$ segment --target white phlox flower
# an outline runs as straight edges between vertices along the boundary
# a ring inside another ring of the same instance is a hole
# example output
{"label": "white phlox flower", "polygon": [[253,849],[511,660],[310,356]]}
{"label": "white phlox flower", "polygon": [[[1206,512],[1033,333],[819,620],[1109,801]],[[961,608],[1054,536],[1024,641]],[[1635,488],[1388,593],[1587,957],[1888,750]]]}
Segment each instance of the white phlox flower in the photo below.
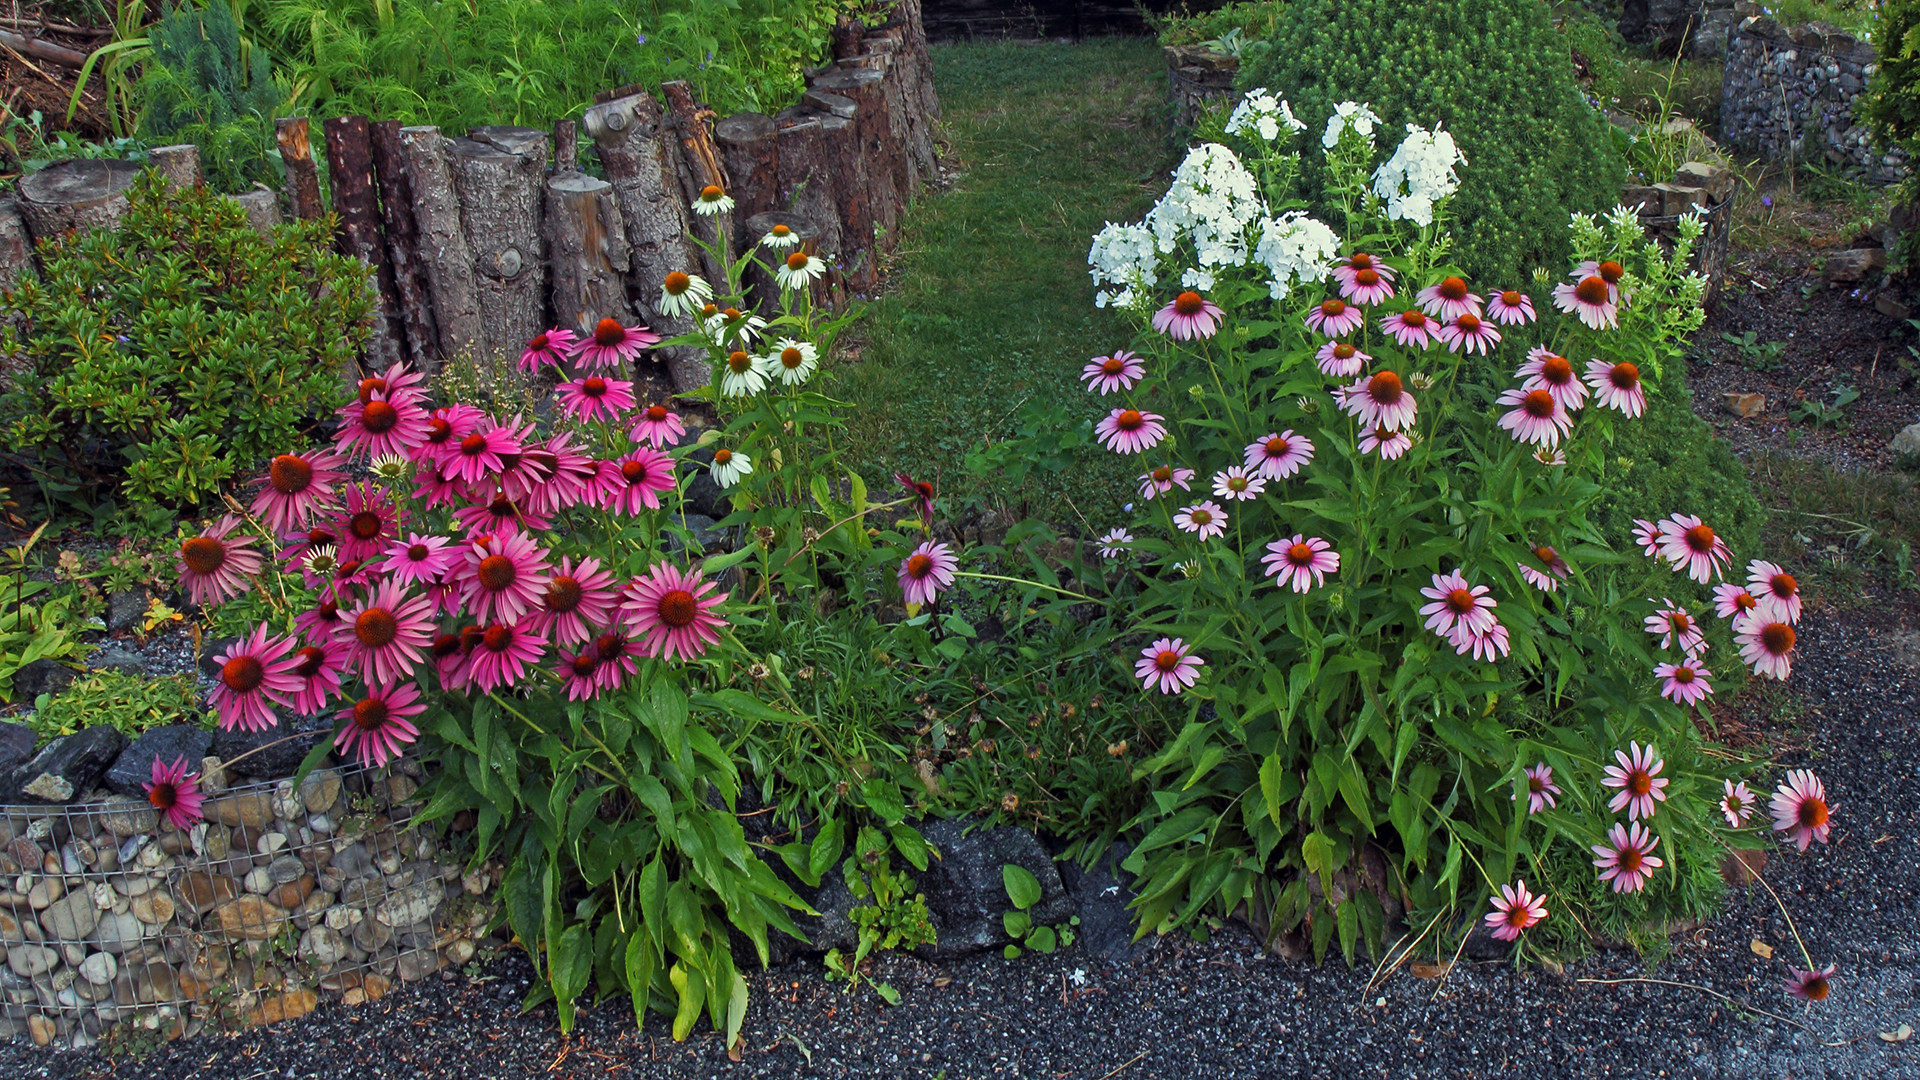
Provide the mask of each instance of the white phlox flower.
{"label": "white phlox flower", "polygon": [[1088,257],[1090,272],[1097,290],[1095,298],[1096,307],[1130,308],[1145,301],[1146,296],[1158,282],[1158,259],[1153,234],[1142,225],[1109,223],[1094,238]]}
{"label": "white phlox flower", "polygon": [[1371,144],[1374,127],[1382,121],[1368,105],[1352,101],[1345,101],[1336,105],[1334,114],[1329,117],[1322,139],[1323,146],[1328,149],[1336,147],[1343,132],[1350,129]]}
{"label": "white phlox flower", "polygon": [[1177,170],[1169,190],[1146,215],[1143,224],[1152,232],[1160,253],[1174,253],[1183,238],[1191,241],[1200,267],[1244,265],[1248,256],[1246,228],[1265,214],[1265,205],[1258,192],[1257,181],[1228,146],[1210,143],[1191,149]]}
{"label": "white phlox flower", "polygon": [[1295,117],[1288,103],[1262,87],[1249,92],[1235,108],[1223,130],[1233,136],[1255,131],[1261,139],[1271,142],[1278,138],[1284,129],[1289,133],[1306,129],[1306,125]]}
{"label": "white phlox flower", "polygon": [[1264,218],[1260,223],[1260,237],[1253,254],[1255,261],[1268,270],[1271,279],[1269,285],[1270,297],[1276,300],[1284,299],[1296,284],[1323,281],[1327,274],[1327,269],[1335,260],[1340,247],[1340,238],[1331,228],[1300,211],[1288,211],[1278,219]]}
{"label": "white phlox flower", "polygon": [[1406,220],[1423,227],[1432,223],[1435,204],[1457,192],[1460,182],[1454,167],[1466,163],[1451,135],[1438,127],[1430,132],[1414,124],[1407,124],[1408,135],[1390,158],[1377,169],[1374,175],[1374,193],[1384,200],[1389,219]]}

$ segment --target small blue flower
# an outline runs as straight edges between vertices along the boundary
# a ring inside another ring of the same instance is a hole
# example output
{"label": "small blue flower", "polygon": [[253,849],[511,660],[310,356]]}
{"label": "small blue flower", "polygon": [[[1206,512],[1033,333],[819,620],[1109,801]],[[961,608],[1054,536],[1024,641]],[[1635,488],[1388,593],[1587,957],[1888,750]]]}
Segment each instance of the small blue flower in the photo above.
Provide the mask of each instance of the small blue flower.
{"label": "small blue flower", "polygon": [[1762,201],[1762,205],[1765,207],[1771,208],[1773,204],[1770,196],[1763,196]]}
{"label": "small blue flower", "polygon": [[636,45],[644,45],[647,41],[647,37],[643,31],[636,34]]}

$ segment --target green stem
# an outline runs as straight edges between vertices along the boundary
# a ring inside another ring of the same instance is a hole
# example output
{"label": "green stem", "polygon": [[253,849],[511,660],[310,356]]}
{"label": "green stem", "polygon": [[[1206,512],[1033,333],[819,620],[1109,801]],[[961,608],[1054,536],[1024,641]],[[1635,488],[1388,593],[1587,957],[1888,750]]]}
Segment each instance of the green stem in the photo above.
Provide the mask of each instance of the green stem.
{"label": "green stem", "polygon": [[1070,590],[1023,578],[977,572],[963,572],[956,572],[956,577],[1000,581],[1033,586],[1063,595],[1105,606],[1107,601]]}

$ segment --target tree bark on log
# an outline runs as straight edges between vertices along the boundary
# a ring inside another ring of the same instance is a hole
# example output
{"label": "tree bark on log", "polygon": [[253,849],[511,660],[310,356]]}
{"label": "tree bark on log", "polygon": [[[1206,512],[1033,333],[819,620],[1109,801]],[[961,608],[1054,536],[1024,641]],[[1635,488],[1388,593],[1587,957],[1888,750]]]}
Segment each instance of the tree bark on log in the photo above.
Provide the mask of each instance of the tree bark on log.
{"label": "tree bark on log", "polygon": [[[776,124],[778,147],[778,168],[776,202],[779,209],[807,220],[817,231],[816,251],[829,265],[829,276],[837,281],[846,276],[849,234],[843,231],[843,218],[854,221],[857,236],[858,223],[864,219],[864,199],[857,185],[851,195],[840,195],[833,170],[828,167],[829,142],[820,117],[801,111],[784,112]],[[764,308],[769,299],[777,306],[778,292],[772,288],[770,275],[762,273],[755,277],[756,294]],[[843,129],[848,121],[833,118]]]}
{"label": "tree bark on log", "polygon": [[905,35],[905,43],[914,58],[921,114],[931,121],[941,117],[941,108],[933,78],[933,67],[923,20],[922,0],[896,0],[895,14]]}
{"label": "tree bark on log", "polygon": [[384,121],[372,124],[371,135],[374,169],[379,185],[387,253],[395,284],[408,354],[416,370],[430,374],[439,364],[439,335],[434,320],[428,274],[420,253],[418,230],[413,210],[415,202],[399,121]]}
{"label": "tree bark on log", "polygon": [[611,317],[628,325],[633,315],[625,293],[624,273],[632,260],[621,209],[610,184],[580,172],[560,174],[547,182],[545,226],[551,269],[555,324],[589,337],[600,320]]}
{"label": "tree bark on log", "polygon": [[832,115],[822,115],[816,118],[821,130],[819,162],[831,178],[828,186],[833,193],[840,216],[839,262],[849,290],[863,293],[872,287],[876,275],[874,240],[876,224],[871,192],[866,180],[871,172],[866,163],[856,120]]}
{"label": "tree bark on log", "polygon": [[472,139],[453,139],[448,143],[449,161],[460,203],[462,228],[473,247],[476,292],[482,331],[480,360],[507,374],[525,343],[545,329],[546,272],[540,216],[544,205],[545,133],[535,132],[539,140],[515,140],[526,149],[519,154]]}
{"label": "tree bark on log", "polygon": [[199,149],[195,144],[178,144],[154,148],[149,151],[149,165],[175,190],[198,187],[203,183]]}
{"label": "tree bark on log", "polygon": [[425,271],[443,361],[478,356],[483,336],[473,255],[462,226],[460,201],[452,179],[445,140],[436,126],[402,127],[400,140],[412,189],[417,250]]}
{"label": "tree bark on log", "polygon": [[[678,140],[677,153],[673,154],[686,203],[691,206],[707,186],[715,186],[730,194],[729,179],[706,123],[712,112],[698,105],[685,81],[674,80],[661,84],[667,112]],[[733,215],[728,212],[712,215],[694,214],[690,219],[694,235],[707,245],[715,245],[720,234],[732,232]],[[703,249],[698,253],[706,275],[719,289],[724,287],[727,269],[723,260]]]}
{"label": "tree bark on log", "polygon": [[[813,80],[813,88],[845,97],[855,102],[856,112],[853,121],[859,146],[860,176],[864,181],[870,219],[879,230],[882,246],[890,246],[897,222],[901,196],[895,180],[898,173],[891,140],[881,73],[868,67],[827,71]],[[845,170],[836,162],[837,176],[845,178]]]}
{"label": "tree bark on log", "polygon": [[[692,329],[695,322],[688,316],[664,317],[657,306],[665,277],[671,272],[693,272],[699,267],[687,242],[687,211],[671,159],[660,105],[651,95],[641,92],[600,100],[586,110],[582,121],[618,199],[632,256],[626,271],[627,296],[646,321],[663,336],[674,336]],[[700,350],[679,348],[662,350],[675,388],[686,393],[707,384],[710,374]]]}
{"label": "tree bark on log", "polygon": [[883,40],[888,43],[890,62],[888,73],[898,97],[906,129],[906,148],[918,174],[920,184],[928,183],[938,176],[938,155],[933,136],[932,122],[926,111],[921,92],[920,65],[925,62],[911,46],[909,30],[904,25],[889,27],[879,32],[879,37],[868,40]]}
{"label": "tree bark on log", "polygon": [[553,171],[556,176],[579,171],[578,160],[578,123],[571,119],[563,119],[556,122],[553,136],[554,142],[554,164]]}
{"label": "tree bark on log", "polygon": [[53,164],[18,181],[15,202],[35,240],[48,239],[70,231],[98,227],[116,229],[130,206],[125,191],[141,172],[141,166],[131,161],[74,159]]}
{"label": "tree bark on log", "polygon": [[[821,242],[823,231],[821,222],[797,213],[777,210],[757,215],[745,221],[743,227],[757,236],[764,236],[777,225],[785,225],[799,242],[798,246],[777,254],[790,254],[795,250],[824,258]],[[755,298],[757,310],[769,317],[779,312],[781,291],[771,273],[756,264],[749,264],[746,274],[751,296]],[[812,290],[815,306],[837,308],[844,299],[843,277],[836,273],[831,273],[815,282]],[[769,263],[777,265],[776,253],[769,252]]]}
{"label": "tree bark on log", "polygon": [[889,162],[893,169],[896,191],[903,206],[917,194],[922,182],[919,156],[913,145],[914,140],[907,96],[902,86],[900,69],[896,62],[897,43],[883,36],[870,36],[864,42],[867,52],[839,63],[843,70],[870,70],[880,75],[877,85],[884,105]]}
{"label": "tree bark on log", "polygon": [[13,199],[0,200],[0,291],[11,291],[25,278],[38,275],[33,242],[25,220]]}
{"label": "tree bark on log", "polygon": [[276,139],[287,174],[287,189],[292,216],[299,220],[318,220],[324,213],[318,179],[317,166],[312,153],[308,121],[304,116],[276,119]]}
{"label": "tree bark on log", "polygon": [[363,115],[328,119],[323,122],[334,208],[339,223],[334,244],[341,253],[359,259],[367,266],[376,290],[375,321],[367,348],[367,359],[374,367],[382,369],[405,358],[405,332],[400,319],[398,299],[380,225],[380,214],[372,169],[369,121]]}
{"label": "tree bark on log", "polygon": [[[774,121],[763,114],[748,111],[716,121],[714,136],[726,172],[732,182],[730,193],[735,201],[734,219],[743,222],[756,215],[775,210],[778,205],[778,136]],[[736,238],[734,253],[736,257],[759,239],[743,226]]]}

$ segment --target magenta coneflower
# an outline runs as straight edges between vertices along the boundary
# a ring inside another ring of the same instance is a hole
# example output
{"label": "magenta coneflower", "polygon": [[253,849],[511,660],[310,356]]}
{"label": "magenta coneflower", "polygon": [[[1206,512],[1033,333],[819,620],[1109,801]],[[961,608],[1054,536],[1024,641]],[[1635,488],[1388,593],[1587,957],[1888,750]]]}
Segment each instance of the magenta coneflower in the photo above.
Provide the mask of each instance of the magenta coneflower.
{"label": "magenta coneflower", "polygon": [[1151,691],[1157,687],[1162,694],[1178,694],[1196,682],[1199,668],[1205,665],[1204,659],[1194,655],[1182,639],[1162,637],[1142,650],[1135,666],[1135,676],[1143,681],[1143,690]]}
{"label": "magenta coneflower", "polygon": [[1437,324],[1417,309],[1409,309],[1384,317],[1379,324],[1381,330],[1391,336],[1402,347],[1426,349],[1434,341]]}
{"label": "magenta coneflower", "polygon": [[553,328],[540,333],[527,342],[519,361],[520,370],[531,373],[543,367],[559,367],[577,346],[578,337],[573,331],[562,328]]}
{"label": "magenta coneflower", "polygon": [[1712,673],[1691,655],[1678,664],[1657,664],[1654,671],[1655,677],[1662,680],[1661,695],[1681,705],[1693,705],[1703,700],[1713,692],[1708,679]]}
{"label": "magenta coneflower", "polygon": [[1439,636],[1447,637],[1458,623],[1464,623],[1476,632],[1485,632],[1496,622],[1492,610],[1499,605],[1488,595],[1490,587],[1470,585],[1459,570],[1455,569],[1445,574],[1432,574],[1432,586],[1420,589],[1421,593],[1432,601],[1419,609],[1419,614],[1426,617],[1425,626]]}
{"label": "magenta coneflower", "polygon": [[601,661],[590,643],[576,653],[560,652],[558,665],[553,669],[560,679],[570,701],[590,700],[600,692],[598,673]]}
{"label": "magenta coneflower", "polygon": [[349,665],[368,683],[397,681],[410,676],[429,646],[433,635],[433,604],[423,596],[411,595],[394,581],[386,581],[358,606],[342,610],[343,638],[350,646]]}
{"label": "magenta coneflower", "polygon": [[590,337],[578,339],[572,360],[575,365],[585,368],[618,368],[637,357],[642,350],[658,344],[662,338],[643,325],[627,326],[615,318],[603,318],[596,325]]}
{"label": "magenta coneflower", "polygon": [[1617,328],[1617,309],[1613,287],[1597,275],[1582,278],[1576,283],[1570,282],[1562,283],[1553,290],[1554,303],[1562,312],[1577,313],[1582,322],[1593,329]]}
{"label": "magenta coneflower", "polygon": [[562,432],[551,436],[528,455],[543,455],[550,459],[551,467],[547,481],[528,486],[520,501],[527,512],[542,516],[550,516],[584,501],[590,496],[592,483],[597,475],[598,463],[574,445],[572,433]]}
{"label": "magenta coneflower", "polygon": [[637,671],[642,644],[634,641],[624,631],[613,629],[599,635],[590,647],[599,663],[594,673],[596,683],[602,691],[617,691],[626,679]]}
{"label": "magenta coneflower", "polygon": [[225,652],[214,657],[220,669],[219,680],[209,695],[209,703],[218,711],[220,727],[227,730],[261,731],[275,726],[279,722],[272,705],[287,705],[290,695],[299,690],[299,680],[292,674],[293,662],[286,658],[294,643],[292,639],[271,635],[267,626],[261,625],[249,636],[240,638]]}
{"label": "magenta coneflower", "polygon": [[1161,465],[1139,476],[1139,493],[1142,498],[1151,500],[1161,495],[1167,494],[1176,486],[1185,491],[1190,489],[1189,481],[1196,475],[1195,470],[1171,465]]}
{"label": "magenta coneflower", "polygon": [[365,696],[336,716],[344,725],[336,736],[335,745],[344,754],[351,754],[360,764],[371,767],[383,766],[402,753],[402,747],[415,741],[420,733],[409,718],[426,711],[417,687],[411,683],[368,686]]}
{"label": "magenta coneflower", "polygon": [[383,371],[357,381],[356,397],[363,405],[379,397],[397,403],[419,405],[426,400],[425,375],[408,367],[405,362],[396,362]]}
{"label": "magenta coneflower", "polygon": [[1755,610],[1760,602],[1743,586],[1732,583],[1723,583],[1714,588],[1715,611],[1717,616],[1724,619],[1736,619],[1745,613]]}
{"label": "magenta coneflower", "polygon": [[[699,570],[684,571],[663,562],[652,567],[645,576],[633,578],[623,595],[621,611],[628,625],[642,636],[640,644],[647,656],[696,661],[710,645],[719,640],[719,630],[728,624],[711,609],[727,599],[727,593],[712,594],[715,584],[703,581]],[[601,652],[603,666],[609,659],[605,650]]]}
{"label": "magenta coneflower", "polygon": [[1495,619],[1484,629],[1478,629],[1464,620],[1455,623],[1452,631],[1446,636],[1446,640],[1455,647],[1457,655],[1471,654],[1475,660],[1493,661],[1506,656],[1510,650],[1510,635],[1506,627]]}
{"label": "magenta coneflower", "polygon": [[1342,336],[1360,328],[1365,319],[1358,307],[1350,306],[1341,299],[1329,298],[1310,311],[1305,320],[1307,327],[1330,338]]}
{"label": "magenta coneflower", "polygon": [[673,490],[677,485],[672,458],[663,452],[646,447],[637,447],[621,460],[600,462],[593,486],[596,504],[625,516],[639,515],[643,510],[657,510],[660,506],[660,493]]}
{"label": "magenta coneflower", "polygon": [[1360,379],[1341,390],[1344,396],[1343,409],[1359,419],[1362,425],[1399,431],[1411,427],[1415,419],[1417,404],[1412,394],[1406,390],[1402,379],[1393,371],[1380,371],[1369,377]]}
{"label": "magenta coneflower", "polygon": [[302,612],[295,619],[295,626],[302,640],[315,644],[331,641],[340,636],[344,628],[337,599],[330,595],[323,594],[312,608]]}
{"label": "magenta coneflower", "polygon": [[1542,898],[1531,894],[1522,879],[1512,886],[1502,885],[1500,893],[1491,898],[1493,910],[1483,918],[1495,939],[1514,942],[1524,930],[1544,920],[1548,914]]}
{"label": "magenta coneflower", "polygon": [[1184,291],[1152,317],[1153,328],[1176,340],[1194,340],[1212,337],[1217,331],[1223,316],[1222,310],[1197,292]]}
{"label": "magenta coneflower", "polygon": [[1819,970],[1802,970],[1789,967],[1790,973],[1786,980],[1786,990],[1794,997],[1810,1003],[1826,999],[1831,993],[1833,977],[1837,969],[1835,965],[1830,964]]}
{"label": "magenta coneflower", "polygon": [[1123,528],[1117,528],[1108,531],[1098,539],[1099,553],[1103,558],[1110,559],[1118,558],[1126,552],[1127,546],[1135,542],[1132,534]]}
{"label": "magenta coneflower", "polygon": [[1543,761],[1525,770],[1528,814],[1535,814],[1557,806],[1556,797],[1562,792],[1553,781],[1553,768]]}
{"label": "magenta coneflower", "polygon": [[546,552],[527,533],[481,538],[465,545],[461,562],[456,565],[455,576],[470,615],[483,622],[513,622],[541,606],[541,598],[550,580]]}
{"label": "magenta coneflower", "polygon": [[1782,783],[1772,797],[1769,809],[1774,821],[1773,829],[1777,832],[1787,832],[1803,854],[1813,841],[1828,842],[1832,812],[1822,783],[1811,770],[1789,770],[1786,782]]}
{"label": "magenta coneflower", "polygon": [[1396,432],[1376,426],[1362,429],[1358,445],[1361,454],[1376,453],[1384,460],[1396,460],[1405,454],[1413,445],[1411,436],[1406,432]]}
{"label": "magenta coneflower", "polygon": [[1643,621],[1646,632],[1661,637],[1660,647],[1664,649],[1678,647],[1690,655],[1702,650],[1707,646],[1704,637],[1704,626],[1682,607],[1673,603],[1670,598],[1663,598],[1661,607]]}
{"label": "magenta coneflower", "polygon": [[387,455],[405,457],[428,440],[428,413],[412,401],[376,395],[366,402],[356,400],[336,411],[342,419],[335,435],[335,443],[352,459],[369,458]]}
{"label": "magenta coneflower", "polygon": [[1266,545],[1267,554],[1262,560],[1266,575],[1274,578],[1276,587],[1290,587],[1299,594],[1324,584],[1325,574],[1338,572],[1341,558],[1324,539],[1296,534],[1289,539],[1271,542]]}
{"label": "magenta coneflower", "polygon": [[418,483],[412,497],[428,509],[438,509],[459,504],[471,494],[470,486],[464,481],[455,479],[446,473],[440,460],[420,462],[415,475]]}
{"label": "magenta coneflower", "polygon": [[1332,275],[1339,282],[1341,297],[1361,306],[1373,306],[1393,296],[1392,282],[1395,275],[1390,268],[1364,253],[1356,253],[1348,261],[1333,266]]}
{"label": "magenta coneflower", "polygon": [[1535,322],[1536,314],[1531,298],[1522,292],[1510,290],[1493,294],[1487,303],[1487,315],[1494,321],[1504,325],[1522,325]]}
{"label": "magenta coneflower", "polygon": [[1362,372],[1373,357],[1360,351],[1348,342],[1328,341],[1316,353],[1317,366],[1324,375],[1337,378],[1349,378]]}
{"label": "magenta coneflower", "polygon": [[490,417],[483,417],[475,428],[444,452],[441,461],[441,471],[448,479],[474,484],[499,475],[507,468],[507,460],[523,454],[526,448],[516,424],[502,424]]}
{"label": "magenta coneflower", "polygon": [[1096,435],[1101,443],[1114,452],[1124,454],[1140,453],[1157,445],[1166,434],[1163,418],[1157,414],[1129,408],[1116,408],[1096,425]]}
{"label": "magenta coneflower", "polygon": [[528,619],[516,624],[490,624],[481,633],[479,642],[468,656],[467,680],[482,693],[513,686],[526,676],[528,666],[537,664],[548,642],[546,637],[532,628]]}
{"label": "magenta coneflower", "polygon": [[1796,578],[1776,564],[1756,559],[1748,566],[1748,582],[1752,594],[1772,618],[1790,624],[1797,622],[1802,610],[1802,602]]}
{"label": "magenta coneflower", "polygon": [[1205,541],[1224,535],[1228,521],[1228,515],[1223,508],[1210,499],[1201,503],[1183,507],[1173,515],[1173,522],[1180,531],[1194,534],[1199,541]]}
{"label": "magenta coneflower", "polygon": [[190,765],[182,755],[169,765],[155,757],[151,763],[150,780],[142,785],[148,796],[149,803],[177,830],[185,831],[202,819],[204,797],[198,789],[198,773],[189,771]]}
{"label": "magenta coneflower", "polygon": [[601,568],[600,560],[590,557],[581,559],[576,567],[571,556],[562,558],[549,579],[539,608],[531,614],[530,629],[547,635],[558,645],[576,645],[590,643],[601,628],[610,624],[618,597],[613,576]]}
{"label": "magenta coneflower", "polygon": [[1451,322],[1442,325],[1436,332],[1436,337],[1447,345],[1450,352],[1464,351],[1468,354],[1478,353],[1486,356],[1501,341],[1501,335],[1491,323],[1483,320],[1472,312],[1464,312]]}
{"label": "magenta coneflower", "polygon": [[351,648],[344,640],[332,639],[303,647],[292,654],[291,674],[299,680],[299,687],[290,695],[289,706],[297,715],[310,715],[319,711],[338,694]]}
{"label": "magenta coneflower", "polygon": [[1567,579],[1571,570],[1566,562],[1552,546],[1538,545],[1532,549],[1533,558],[1539,563],[1538,567],[1524,561],[1517,564],[1522,576],[1527,582],[1543,592],[1556,592],[1559,581]]}
{"label": "magenta coneflower", "polygon": [[1125,350],[1117,350],[1110,356],[1098,356],[1089,361],[1083,369],[1081,380],[1087,383],[1089,390],[1097,391],[1103,396],[1111,392],[1130,390],[1144,377],[1145,369],[1138,356]]}
{"label": "magenta coneflower", "polygon": [[1304,436],[1296,435],[1291,428],[1277,433],[1271,433],[1246,446],[1243,453],[1243,460],[1246,468],[1256,470],[1261,477],[1275,481],[1286,479],[1296,473],[1313,458],[1315,451],[1313,443]]}
{"label": "magenta coneflower", "polygon": [[1731,779],[1724,779],[1724,792],[1718,804],[1730,828],[1739,828],[1745,825],[1752,813],[1756,798],[1743,781],[1737,783]]}
{"label": "magenta coneflower", "polygon": [[934,518],[934,486],[931,481],[915,480],[905,471],[896,471],[894,478],[913,500],[924,528],[931,529]]}
{"label": "magenta coneflower", "polygon": [[1554,447],[1571,430],[1572,418],[1560,401],[1545,389],[1510,389],[1502,392],[1496,404],[1514,407],[1500,417],[1499,425],[1512,433],[1516,442],[1529,443],[1543,447]]}
{"label": "magenta coneflower", "polygon": [[1266,480],[1259,475],[1250,475],[1244,467],[1235,465],[1216,473],[1212,481],[1213,493],[1218,497],[1234,501],[1246,501],[1254,499],[1264,491]]}
{"label": "magenta coneflower", "polygon": [[343,561],[364,561],[381,553],[397,539],[406,517],[404,507],[399,506],[385,488],[362,482],[348,486],[345,490],[344,507],[330,528],[338,538],[338,554]]}
{"label": "magenta coneflower", "polygon": [[636,407],[632,392],[633,382],[590,375],[556,386],[560,408],[568,415],[583,422],[601,419],[612,421]]}
{"label": "magenta coneflower", "polygon": [[256,482],[261,489],[249,509],[277,535],[306,529],[316,513],[333,505],[335,485],[342,477],[345,461],[337,454],[324,450],[303,454],[281,454],[272,459],[266,476]]}
{"label": "magenta coneflower", "polygon": [[1658,557],[1661,540],[1661,530],[1659,524],[1643,519],[1633,519],[1634,527],[1631,534],[1634,542],[1642,547],[1645,555],[1650,558]]}
{"label": "magenta coneflower", "polygon": [[1638,367],[1631,362],[1623,361],[1611,364],[1595,359],[1588,362],[1585,380],[1595,390],[1595,401],[1598,406],[1616,409],[1629,417],[1636,418],[1645,413],[1646,399]]}
{"label": "magenta coneflower", "polygon": [[1605,843],[1591,847],[1597,857],[1592,864],[1599,869],[1599,880],[1603,883],[1611,882],[1613,891],[1617,893],[1641,891],[1650,879],[1653,871],[1664,866],[1663,860],[1650,854],[1658,845],[1658,837],[1649,833],[1637,820],[1628,824],[1615,823],[1607,835]]}
{"label": "magenta coneflower", "polygon": [[1658,523],[1661,530],[1660,554],[1678,571],[1685,570],[1691,579],[1706,585],[1710,576],[1721,576],[1732,557],[1726,542],[1694,515],[1676,514]]}
{"label": "magenta coneflower", "polygon": [[416,463],[424,461],[442,462],[465,436],[477,428],[486,415],[477,407],[465,404],[454,404],[437,408],[428,413],[426,440],[409,455]]}
{"label": "magenta coneflower", "polygon": [[386,548],[383,568],[395,582],[401,585],[417,585],[423,587],[439,583],[454,563],[454,555],[445,548],[450,543],[449,538],[412,533],[406,540],[396,540]]}
{"label": "magenta coneflower", "polygon": [[259,552],[249,550],[255,537],[233,535],[242,523],[235,515],[224,515],[201,533],[184,541],[178,550],[177,570],[180,582],[191,602],[198,604],[219,604],[246,591],[249,579],[260,572],[265,560]]}
{"label": "magenta coneflower", "polygon": [[1630,743],[1630,752],[1615,750],[1617,765],[1605,766],[1601,785],[1620,789],[1608,802],[1609,810],[1616,812],[1626,810],[1630,821],[1649,818],[1654,814],[1656,801],[1665,801],[1668,779],[1658,776],[1664,768],[1664,761],[1657,756],[1652,745],[1643,747],[1635,741]]}
{"label": "magenta coneflower", "polygon": [[1620,303],[1621,293],[1619,284],[1625,275],[1625,269],[1619,262],[1611,260],[1599,261],[1588,259],[1578,264],[1571,275],[1577,281],[1593,276],[1598,276],[1608,285],[1610,298],[1616,303]]}
{"label": "magenta coneflower", "polygon": [[1796,634],[1792,626],[1757,610],[1735,618],[1732,627],[1741,650],[1742,661],[1752,665],[1755,672],[1781,681],[1788,678],[1791,670],[1791,656],[1795,648]]}
{"label": "magenta coneflower", "polygon": [[1463,314],[1479,315],[1482,300],[1480,296],[1469,291],[1468,285],[1462,278],[1449,276],[1417,293],[1416,300],[1421,310],[1434,319],[1443,321],[1456,319]]}
{"label": "magenta coneflower", "polygon": [[953,585],[958,563],[947,543],[922,542],[901,562],[897,574],[897,580],[907,604],[924,606],[933,603],[939,592]]}
{"label": "magenta coneflower", "polygon": [[1576,377],[1570,360],[1537,345],[1529,353],[1527,359],[1514,374],[1525,379],[1522,388],[1526,390],[1546,390],[1569,411],[1575,411],[1583,407],[1588,395],[1588,387]]}
{"label": "magenta coneflower", "polygon": [[680,417],[662,404],[653,404],[642,410],[628,436],[634,442],[646,442],[663,449],[677,444],[685,435],[686,429]]}
{"label": "magenta coneflower", "polygon": [[475,536],[502,535],[532,530],[543,530],[551,527],[551,521],[543,516],[530,512],[503,492],[497,492],[490,499],[455,509],[452,515],[468,533]]}

